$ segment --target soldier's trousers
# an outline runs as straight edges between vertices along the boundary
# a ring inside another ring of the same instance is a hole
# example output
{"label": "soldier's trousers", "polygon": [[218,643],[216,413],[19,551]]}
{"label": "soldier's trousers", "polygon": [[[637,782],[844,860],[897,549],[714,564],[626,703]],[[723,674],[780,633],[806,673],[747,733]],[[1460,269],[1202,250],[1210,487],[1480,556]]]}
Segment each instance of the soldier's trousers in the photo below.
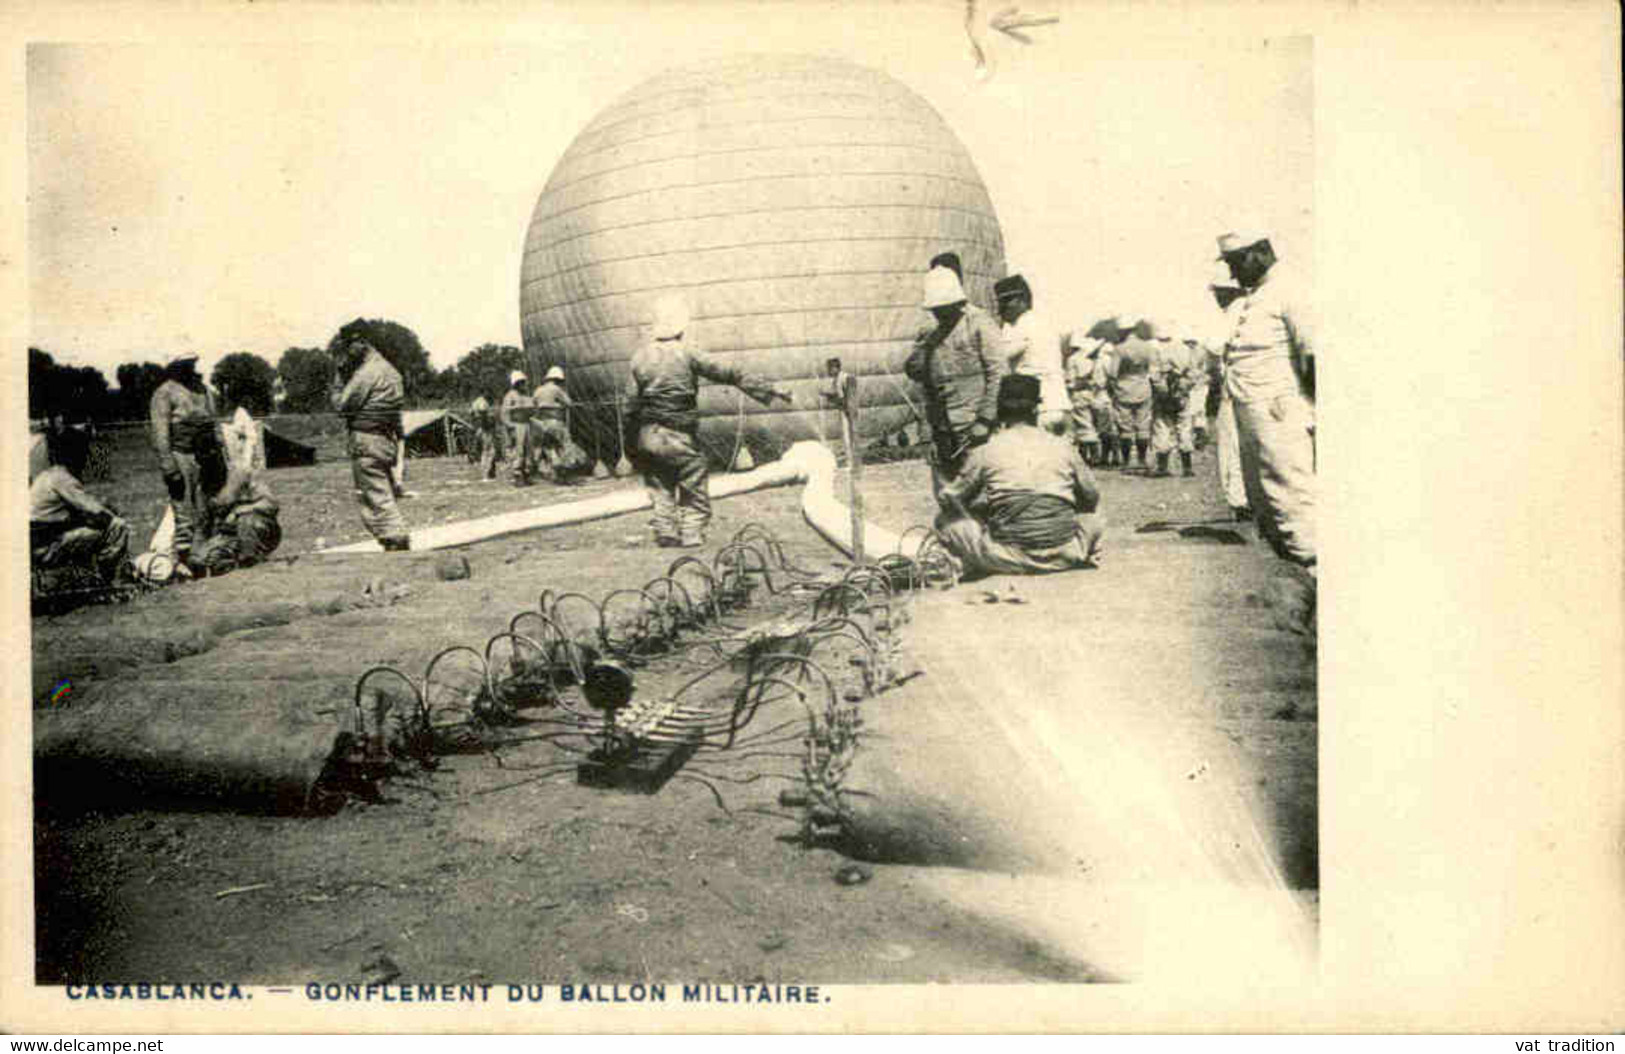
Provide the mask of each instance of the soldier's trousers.
{"label": "soldier's trousers", "polygon": [[127,556],[129,540],[129,527],[125,520],[114,515],[105,528],[80,527],[69,529],[49,544],[33,550],[32,561],[37,568],[46,569],[76,564],[91,564],[104,575],[110,575]]}
{"label": "soldier's trousers", "polygon": [[1194,434],[1191,417],[1187,412],[1187,403],[1176,406],[1159,402],[1154,406],[1151,432],[1152,450],[1158,454],[1170,454],[1177,448],[1180,452],[1189,453],[1194,451]]}
{"label": "soldier's trousers", "polygon": [[1114,408],[1114,420],[1115,432],[1120,440],[1149,440],[1151,435],[1152,409],[1150,399],[1132,404],[1117,402]]}
{"label": "soldier's trousers", "polygon": [[1317,563],[1315,536],[1315,459],[1312,411],[1296,387],[1295,377],[1283,371],[1260,371],[1260,377],[1232,367],[1225,378],[1234,408],[1242,473],[1248,500],[1260,533],[1280,557],[1310,568]]}
{"label": "soldier's trousers", "polygon": [[1081,401],[1075,405],[1071,415],[1071,430],[1073,439],[1076,444],[1095,443],[1100,439],[1095,424],[1093,407],[1087,401]]}
{"label": "soldier's trousers", "polygon": [[1233,404],[1227,392],[1222,392],[1216,417],[1215,426],[1218,468],[1221,488],[1229,505],[1234,509],[1242,509],[1248,502],[1245,484],[1241,471],[1239,441]]}
{"label": "soldier's trousers", "polygon": [[534,453],[531,442],[531,432],[528,422],[519,422],[507,427],[507,450],[514,461],[509,476],[515,483],[528,482],[533,474],[533,463]]}
{"label": "soldier's trousers", "polygon": [[201,481],[199,455],[174,450],[173,457],[185,484],[185,492],[180,499],[171,501],[175,520],[173,547],[177,552],[190,552],[194,544],[206,539],[211,530],[211,514]]}
{"label": "soldier's trousers", "polygon": [[711,509],[708,491],[709,466],[692,435],[653,423],[641,426],[638,437],[642,478],[652,503],[651,529],[657,539],[699,541],[711,517]]}
{"label": "soldier's trousers", "polygon": [[937,530],[960,566],[961,576],[967,580],[994,574],[1039,574],[1093,566],[1100,553],[1105,521],[1099,513],[1084,513],[1076,515],[1076,529],[1073,537],[1060,546],[1041,549],[1024,549],[995,540],[981,522],[971,517],[958,517],[939,524]]}
{"label": "soldier's trousers", "polygon": [[482,479],[494,479],[496,475],[496,465],[503,457],[501,440],[502,430],[494,426],[481,426],[479,433],[480,452],[479,459]]}
{"label": "soldier's trousers", "polygon": [[352,478],[364,525],[377,540],[408,538],[408,530],[394,498],[393,471],[396,461],[396,443],[393,437],[361,432],[351,432],[349,445],[352,464]]}

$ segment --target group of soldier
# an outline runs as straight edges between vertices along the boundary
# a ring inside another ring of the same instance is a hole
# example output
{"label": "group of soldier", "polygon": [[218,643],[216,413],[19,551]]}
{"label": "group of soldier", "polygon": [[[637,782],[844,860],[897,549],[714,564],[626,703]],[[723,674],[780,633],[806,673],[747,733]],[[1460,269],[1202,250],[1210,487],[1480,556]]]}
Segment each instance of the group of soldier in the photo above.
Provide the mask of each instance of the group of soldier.
{"label": "group of soldier", "polygon": [[[1193,477],[1193,452],[1205,441],[1211,357],[1193,333],[1169,334],[1145,319],[1122,328],[1110,320],[1085,334],[1066,337],[1068,389],[1072,398],[1071,418],[1074,437],[1089,464],[1098,467],[1117,467],[1158,477],[1169,477],[1171,456],[1178,451],[1182,476]],[[1148,469],[1147,448],[1155,456],[1156,470]]]}
{"label": "group of soldier", "polygon": [[[1063,337],[1049,329],[1027,280],[1017,273],[994,283],[997,318],[969,301],[958,256],[945,252],[929,261],[921,302],[933,321],[918,332],[903,372],[923,390],[940,535],[967,576],[1096,566],[1104,530],[1093,469],[1112,466],[1167,477],[1174,452],[1186,477],[1210,409],[1216,418],[1221,484],[1237,516],[1251,518],[1278,554],[1314,572],[1313,345],[1299,290],[1278,263],[1265,230],[1229,231],[1217,240],[1230,281],[1210,285],[1229,335],[1210,352],[1191,330],[1160,332],[1145,318],[1123,326],[1112,320]],[[697,442],[699,381],[734,385],[760,402],[791,398],[787,390],[708,355],[691,337],[689,307],[680,296],[657,300],[651,339],[632,356],[624,404],[624,439],[651,498],[653,539],[659,546],[701,546],[710,516],[708,460]],[[151,400],[151,433],[174,516],[173,551],[179,569],[239,567],[265,558],[280,542],[276,502],[259,478],[252,455],[236,454],[190,354],[180,354]],[[386,551],[410,549],[409,531],[397,505],[404,388],[399,372],[364,338],[339,349],[334,405],[347,426],[352,478],[364,525]],[[483,440],[482,478],[491,480],[506,445],[519,486],[543,477],[570,483],[594,465],[573,440],[563,370],[555,365],[535,390],[516,369],[495,414],[482,397],[472,409]],[[128,525],[79,485],[88,444],[60,437],[51,468],[32,482],[32,546],[37,567],[84,559],[111,576],[127,565]]]}
{"label": "group of soldier", "polygon": [[478,438],[481,481],[495,481],[498,464],[512,455],[511,480],[515,486],[528,486],[543,478],[562,485],[573,485],[592,468],[593,462],[575,442],[571,430],[571,414],[574,404],[565,387],[564,369],[555,365],[548,369],[541,384],[529,391],[527,376],[520,370],[510,370],[507,389],[494,412],[484,395],[476,397],[469,410]]}
{"label": "group of soldier", "polygon": [[920,330],[903,371],[923,390],[932,441],[933,488],[941,508],[937,529],[967,577],[991,573],[1029,573],[1097,565],[1103,522],[1092,468],[1112,467],[1164,478],[1177,451],[1182,476],[1194,476],[1192,459],[1212,414],[1218,441],[1221,486],[1237,520],[1252,520],[1278,555],[1315,573],[1314,347],[1303,294],[1289,269],[1279,267],[1267,230],[1254,226],[1226,232],[1217,239],[1227,275],[1209,285],[1227,333],[1220,345],[1206,348],[1193,328],[1167,330],[1143,318],[1122,326],[1114,319],[1061,336],[1035,311],[1033,289],[1022,274],[994,283],[997,320],[966,297],[960,261],[952,252],[932,258],[925,277],[922,304],[935,323]]}
{"label": "group of soldier", "polygon": [[[223,424],[218,420],[213,396],[196,371],[196,353],[172,355],[148,406],[151,436],[173,521],[164,545],[167,575],[216,574],[262,561],[280,545],[279,506],[262,479],[264,455],[247,412],[239,408],[232,421]],[[133,578],[135,570],[129,558],[130,527],[114,506],[91,495],[81,484],[90,451],[89,437],[77,428],[54,429],[47,438],[50,465],[30,482],[30,538],[32,567],[43,572],[72,567],[89,571],[105,583],[118,584]],[[153,575],[150,563],[143,571]]]}

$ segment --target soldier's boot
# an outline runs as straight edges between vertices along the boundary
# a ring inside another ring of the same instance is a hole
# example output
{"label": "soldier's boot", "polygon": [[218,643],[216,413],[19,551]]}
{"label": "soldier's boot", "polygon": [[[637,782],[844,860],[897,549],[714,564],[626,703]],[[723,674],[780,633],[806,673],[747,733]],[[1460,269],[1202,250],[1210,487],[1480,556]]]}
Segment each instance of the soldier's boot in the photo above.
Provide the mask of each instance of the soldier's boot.
{"label": "soldier's boot", "polygon": [[1180,456],[1182,467],[1182,476],[1188,478],[1195,476],[1192,460],[1193,454],[1187,451],[1181,451]]}
{"label": "soldier's boot", "polygon": [[684,548],[695,548],[705,545],[705,530],[707,517],[691,508],[681,506],[678,513],[679,545]]}
{"label": "soldier's boot", "polygon": [[1131,458],[1133,447],[1133,439],[1123,439],[1119,441],[1119,465],[1122,470],[1127,471],[1131,466]]}
{"label": "soldier's boot", "polygon": [[1082,453],[1086,464],[1092,467],[1097,465],[1099,457],[1098,444],[1094,442],[1085,442],[1082,446],[1083,448]]}
{"label": "soldier's boot", "polygon": [[657,507],[651,518],[650,525],[655,545],[663,548],[676,547],[679,543],[678,515],[675,509],[669,508],[669,498],[666,502],[661,503],[663,507]]}
{"label": "soldier's boot", "polygon": [[1135,439],[1135,447],[1138,465],[1142,470],[1147,468],[1147,462],[1148,440]]}
{"label": "soldier's boot", "polygon": [[385,551],[402,552],[410,550],[410,537],[405,535],[381,538],[380,545]]}
{"label": "soldier's boot", "polygon": [[1167,453],[1158,453],[1156,456],[1156,465],[1155,476],[1159,477],[1165,477],[1169,476],[1169,467],[1170,455]]}

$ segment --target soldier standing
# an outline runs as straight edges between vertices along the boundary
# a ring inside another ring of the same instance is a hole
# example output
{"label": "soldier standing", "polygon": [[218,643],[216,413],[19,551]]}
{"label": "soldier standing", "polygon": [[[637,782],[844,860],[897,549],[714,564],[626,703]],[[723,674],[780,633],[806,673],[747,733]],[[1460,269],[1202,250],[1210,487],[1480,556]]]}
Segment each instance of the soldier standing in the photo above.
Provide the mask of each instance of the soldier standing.
{"label": "soldier standing", "polygon": [[345,360],[350,369],[348,379],[335,399],[336,410],[344,417],[348,430],[353,483],[362,512],[362,522],[386,551],[404,551],[410,548],[409,533],[396,503],[393,471],[402,430],[401,416],[404,405],[404,387],[400,373],[365,339],[354,339],[346,347]]}
{"label": "soldier standing", "polygon": [[1123,471],[1129,471],[1131,447],[1135,455],[1138,467],[1143,471],[1147,468],[1146,456],[1151,436],[1152,396],[1150,373],[1155,354],[1152,344],[1154,330],[1148,321],[1142,320],[1125,332],[1125,337],[1118,346],[1111,382],[1119,447]]}
{"label": "soldier standing", "polygon": [[1181,457],[1183,477],[1195,476],[1192,464],[1194,441],[1188,406],[1194,383],[1194,371],[1186,345],[1163,335],[1156,343],[1151,379],[1153,394],[1152,448],[1156,458],[1155,476],[1168,477],[1171,454],[1177,449]]}
{"label": "soldier standing", "polygon": [[657,545],[691,547],[702,545],[711,514],[708,489],[709,465],[697,442],[698,421],[697,404],[698,380],[702,378],[737,387],[762,404],[776,397],[789,401],[789,393],[768,381],[728,366],[699,349],[685,334],[690,324],[687,303],[674,295],[661,298],[656,304],[652,340],[632,356],[627,394],[627,427],[635,430],[641,473],[653,506],[651,525]]}
{"label": "soldier standing", "polygon": [[942,266],[931,268],[925,279],[923,305],[934,317],[935,325],[921,331],[903,368],[906,375],[924,388],[926,415],[933,436],[935,490],[958,474],[969,451],[987,440],[995,427],[998,383],[1005,370],[1000,334],[990,315],[969,303],[956,273]]}
{"label": "soldier standing", "polygon": [[1317,561],[1314,518],[1315,496],[1314,416],[1304,391],[1313,375],[1314,345],[1304,292],[1294,284],[1292,274],[1279,266],[1267,234],[1260,226],[1235,229],[1218,237],[1220,255],[1242,292],[1224,311],[1231,326],[1224,353],[1226,390],[1234,407],[1242,473],[1247,496],[1260,532],[1279,556],[1305,567],[1313,574]]}
{"label": "soldier standing", "polygon": [[179,564],[189,564],[194,541],[200,542],[210,534],[210,515],[207,496],[200,482],[200,459],[225,456],[217,429],[213,399],[196,369],[197,353],[180,352],[169,358],[166,378],[153,393],[149,406],[151,438],[159,460],[161,474],[174,512],[174,555]]}

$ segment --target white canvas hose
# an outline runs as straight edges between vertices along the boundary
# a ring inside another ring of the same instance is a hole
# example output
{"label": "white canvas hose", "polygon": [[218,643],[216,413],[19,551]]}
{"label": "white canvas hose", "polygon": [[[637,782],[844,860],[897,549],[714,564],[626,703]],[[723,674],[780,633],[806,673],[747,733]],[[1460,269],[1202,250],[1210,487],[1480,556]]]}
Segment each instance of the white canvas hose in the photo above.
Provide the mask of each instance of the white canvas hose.
{"label": "white canvas hose", "polygon": [[[780,463],[794,461],[807,482],[802,497],[802,513],[809,525],[830,543],[850,557],[853,549],[850,509],[836,495],[835,480],[837,465],[835,455],[825,445],[804,440],[792,446]],[[895,554],[917,560],[929,536],[910,531],[907,539],[884,527],[866,520],[863,528],[865,554],[871,558]]]}
{"label": "white canvas hose", "polygon": [[[651,506],[647,493],[640,484],[584,500],[522,509],[480,518],[413,530],[410,535],[412,551],[426,551],[463,545],[525,531],[592,521],[640,511]],[[748,472],[715,477],[710,482],[710,498],[716,500],[754,491],[795,483],[807,478],[800,461],[794,457],[796,449],[817,444],[801,443],[795,445],[786,457]],[[342,554],[383,552],[377,540],[370,540],[319,550],[320,554]]]}
{"label": "white canvas hose", "polygon": [[[850,556],[852,549],[850,512],[835,494],[836,457],[827,447],[812,440],[795,443],[782,458],[747,472],[713,478],[709,489],[712,500],[803,481],[802,513],[809,525],[834,546]],[[639,485],[577,502],[542,506],[416,530],[411,533],[411,550],[424,551],[463,545],[523,531],[574,524],[636,512],[650,506],[646,491]],[[905,552],[903,538],[882,526],[865,523],[865,549],[875,555],[898,554],[917,559],[924,538],[909,541]],[[323,555],[382,552],[380,544],[370,540],[319,550]]]}

